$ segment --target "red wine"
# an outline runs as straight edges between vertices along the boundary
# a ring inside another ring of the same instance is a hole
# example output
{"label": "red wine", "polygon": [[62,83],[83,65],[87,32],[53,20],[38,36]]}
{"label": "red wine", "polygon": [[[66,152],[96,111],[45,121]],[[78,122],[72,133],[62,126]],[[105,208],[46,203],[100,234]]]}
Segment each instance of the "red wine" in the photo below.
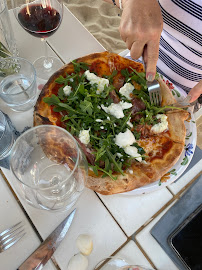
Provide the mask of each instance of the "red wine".
{"label": "red wine", "polygon": [[58,11],[53,8],[49,6],[45,7],[45,8],[40,4],[32,4],[27,6],[20,10],[18,17],[20,23],[26,31],[27,31],[34,36],[38,37],[43,38],[50,36],[56,31],[59,26],[61,21],[61,17]]}

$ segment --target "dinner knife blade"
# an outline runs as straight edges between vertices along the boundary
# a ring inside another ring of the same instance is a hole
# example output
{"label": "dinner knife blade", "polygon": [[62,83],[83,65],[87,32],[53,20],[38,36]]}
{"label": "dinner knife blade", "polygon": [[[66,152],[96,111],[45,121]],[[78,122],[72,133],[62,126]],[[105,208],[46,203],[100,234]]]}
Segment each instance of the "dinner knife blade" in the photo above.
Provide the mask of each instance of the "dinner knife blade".
{"label": "dinner knife blade", "polygon": [[64,238],[66,234],[69,229],[74,217],[76,210],[75,208],[58,226],[44,241],[27,259],[23,262],[17,270],[41,270],[51,257]]}

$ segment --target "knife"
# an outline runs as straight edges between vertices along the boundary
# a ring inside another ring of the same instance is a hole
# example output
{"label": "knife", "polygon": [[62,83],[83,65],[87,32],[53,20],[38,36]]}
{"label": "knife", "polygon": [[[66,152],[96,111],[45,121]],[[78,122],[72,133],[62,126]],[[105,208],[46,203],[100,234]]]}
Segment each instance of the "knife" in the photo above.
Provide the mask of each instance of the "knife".
{"label": "knife", "polygon": [[41,270],[51,257],[64,238],[67,232],[68,231],[74,217],[76,210],[75,208],[58,226],[45,240],[27,259],[23,262],[17,270]]}

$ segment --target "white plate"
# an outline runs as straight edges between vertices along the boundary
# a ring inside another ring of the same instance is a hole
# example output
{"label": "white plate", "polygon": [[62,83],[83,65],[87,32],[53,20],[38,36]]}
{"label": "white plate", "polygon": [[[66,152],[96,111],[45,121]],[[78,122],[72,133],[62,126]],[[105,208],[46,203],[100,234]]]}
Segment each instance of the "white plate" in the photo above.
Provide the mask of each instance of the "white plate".
{"label": "white plate", "polygon": [[[191,161],[192,158],[195,150],[196,144],[197,133],[195,120],[193,114],[190,109],[189,111],[191,115],[191,118],[185,121],[186,132],[185,145],[184,149],[177,163],[171,168],[167,174],[166,174],[160,179],[153,183],[144,186],[133,190],[128,192],[122,193],[124,195],[139,195],[149,193],[160,189],[168,185],[177,180],[186,169]],[[167,79],[161,75],[161,76],[169,87],[173,93],[174,97],[179,101],[185,98],[187,94],[181,89],[178,88],[171,83],[170,83],[168,79]]]}

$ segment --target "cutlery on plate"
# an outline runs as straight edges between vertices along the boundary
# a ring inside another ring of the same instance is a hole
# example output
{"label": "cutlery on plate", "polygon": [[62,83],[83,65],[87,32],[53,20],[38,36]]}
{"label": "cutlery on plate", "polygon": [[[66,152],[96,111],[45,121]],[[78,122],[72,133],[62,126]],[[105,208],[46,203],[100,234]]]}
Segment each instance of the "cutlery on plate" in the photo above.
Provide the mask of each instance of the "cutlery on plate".
{"label": "cutlery on plate", "polygon": [[39,270],[43,268],[44,266],[52,256],[53,254],[64,238],[66,234],[69,229],[74,217],[76,210],[75,208],[58,226],[45,240],[27,259],[23,262],[17,270]]}
{"label": "cutlery on plate", "polygon": [[148,88],[149,95],[151,103],[152,104],[158,106],[162,105],[161,104],[162,99],[160,86],[159,82],[156,79],[151,82],[147,81],[146,83]]}
{"label": "cutlery on plate", "polygon": [[22,222],[18,222],[18,223],[7,229],[0,233],[0,253],[6,250],[12,246],[20,240],[26,233],[23,227],[23,223]]}
{"label": "cutlery on plate", "polygon": [[[158,106],[162,105],[161,104],[162,99],[160,86],[158,81],[157,80],[153,80],[155,81],[149,82],[147,80],[147,85],[150,99],[151,103],[152,104]],[[187,95],[184,99],[173,104],[169,105],[170,107],[185,108],[191,107],[196,104],[198,100],[193,101],[195,102],[190,103],[191,97],[192,96]],[[167,110],[172,110],[172,108],[168,108]]]}

